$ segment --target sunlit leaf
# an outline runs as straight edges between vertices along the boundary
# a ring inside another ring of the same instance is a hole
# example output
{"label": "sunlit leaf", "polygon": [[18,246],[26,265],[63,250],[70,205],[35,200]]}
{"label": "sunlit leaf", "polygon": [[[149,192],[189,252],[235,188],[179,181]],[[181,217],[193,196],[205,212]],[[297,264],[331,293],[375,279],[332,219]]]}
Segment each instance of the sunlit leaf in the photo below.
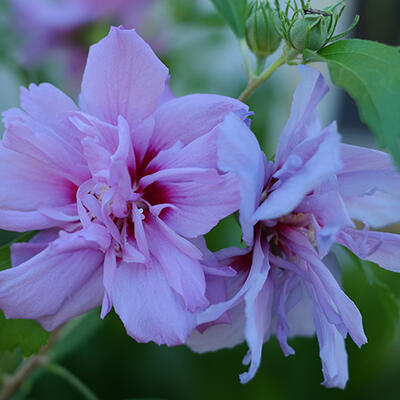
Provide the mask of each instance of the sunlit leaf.
{"label": "sunlit leaf", "polygon": [[317,53],[305,50],[304,57],[306,62],[324,62],[328,64],[332,80],[334,84],[344,89],[350,94],[357,104],[361,120],[367,124],[371,130],[377,137],[381,145],[390,151],[398,166],[400,165],[400,52],[398,48],[370,41],[355,39],[349,39],[336,42],[324,48]]}
{"label": "sunlit leaf", "polygon": [[20,349],[23,355],[27,357],[33,354],[38,353],[42,345],[47,344],[49,337],[49,333],[44,330],[37,322],[29,320],[6,319],[0,310],[0,352],[8,351],[12,351],[16,348]]}

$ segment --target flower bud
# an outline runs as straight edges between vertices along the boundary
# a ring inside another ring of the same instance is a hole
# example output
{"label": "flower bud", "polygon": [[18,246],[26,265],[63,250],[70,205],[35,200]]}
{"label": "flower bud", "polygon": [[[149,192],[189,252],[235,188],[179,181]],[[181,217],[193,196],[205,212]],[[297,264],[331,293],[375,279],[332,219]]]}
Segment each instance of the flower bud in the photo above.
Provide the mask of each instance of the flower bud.
{"label": "flower bud", "polygon": [[277,12],[271,7],[269,3],[262,0],[255,0],[250,6],[249,13],[246,25],[246,37],[247,43],[251,51],[258,57],[264,58],[276,51],[280,44],[282,39],[282,35],[279,31],[280,21]]}
{"label": "flower bud", "polygon": [[327,20],[328,17],[320,14],[316,15],[304,15],[293,24],[289,32],[289,36],[290,42],[296,50],[301,52],[305,49],[316,51],[320,50],[325,45],[328,38],[328,29],[329,23]]}

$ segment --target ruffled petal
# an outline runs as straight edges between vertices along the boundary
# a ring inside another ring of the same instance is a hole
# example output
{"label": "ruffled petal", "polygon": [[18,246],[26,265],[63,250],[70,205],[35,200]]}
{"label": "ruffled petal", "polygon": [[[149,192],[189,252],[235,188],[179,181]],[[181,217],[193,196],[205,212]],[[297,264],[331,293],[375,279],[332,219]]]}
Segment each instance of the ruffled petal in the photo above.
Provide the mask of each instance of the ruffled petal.
{"label": "ruffled petal", "polygon": [[79,218],[77,214],[76,204],[71,204],[66,206],[48,209],[41,209],[37,211],[28,211],[4,210],[0,209],[0,225],[1,229],[19,232],[46,229],[54,227],[63,227],[74,221],[78,221]]}
{"label": "ruffled petal", "polygon": [[14,124],[25,126],[25,130],[21,132],[15,130],[5,134],[4,142],[7,147],[42,160],[43,156],[47,160],[57,164],[65,171],[79,179],[83,179],[81,175],[86,176],[87,172],[84,161],[79,137],[68,119],[68,115],[78,111],[77,107],[70,98],[52,85],[45,83],[39,85],[31,84],[28,89],[21,88],[21,106],[26,112],[19,109],[13,108],[3,113],[3,120],[7,128]]}
{"label": "ruffled petal", "polygon": [[[276,293],[275,298],[275,305],[276,321],[275,334],[278,341],[285,356],[296,354],[294,350],[288,343],[288,338],[291,333],[291,327],[289,322],[288,313],[292,308],[296,307],[301,300],[303,296],[301,296],[301,286],[299,285],[300,279],[296,274],[290,271],[286,271],[282,273],[279,269],[271,268],[271,279],[273,283],[271,290],[275,290]],[[300,307],[299,312],[303,311]]]}
{"label": "ruffled petal", "polygon": [[394,272],[400,272],[400,235],[390,233],[369,231],[367,228],[363,230],[356,230],[348,228],[342,231],[338,237],[337,241],[351,250],[356,255],[360,258],[376,263],[381,267]]}
{"label": "ruffled petal", "polygon": [[179,294],[183,298],[186,308],[192,312],[203,310],[208,305],[208,301],[205,296],[206,286],[205,277],[202,266],[199,260],[200,255],[198,249],[192,244],[169,230],[167,226],[163,225],[163,221],[148,217],[149,220],[144,225],[146,236],[152,240],[149,243],[149,249],[153,257],[155,257],[162,268],[169,286]]}
{"label": "ruffled petal", "polygon": [[45,249],[49,244],[51,242],[57,239],[59,231],[56,229],[49,229],[41,231],[37,234],[28,242],[15,243],[10,246],[10,254],[11,264],[13,268],[27,261],[35,256]]}
{"label": "ruffled petal", "polygon": [[296,209],[297,212],[313,215],[316,222],[314,226],[320,256],[325,257],[336,239],[337,234],[344,228],[354,226],[350,218],[342,198],[337,190],[336,178],[334,178],[333,186],[327,188],[319,187],[312,195],[308,195]]}
{"label": "ruffled petal", "polygon": [[301,271],[304,279],[311,284],[320,305],[324,312],[327,319],[331,324],[335,325],[339,332],[344,336],[348,333],[356,344],[360,347],[367,342],[362,323],[362,316],[353,301],[345,294],[332,274],[319,258],[309,241],[302,233],[290,228],[282,228],[281,233],[285,240],[285,244],[299,257],[307,263],[307,271]]}
{"label": "ruffled petal", "polygon": [[201,332],[199,330],[195,330],[189,337],[186,342],[186,345],[196,352],[202,353],[219,350],[225,348],[232,348],[241,343],[245,340],[244,334],[246,319],[245,321],[244,304],[243,302],[229,310],[230,323],[221,323],[208,327],[205,331]]}
{"label": "ruffled petal", "polygon": [[359,220],[373,227],[377,228],[400,221],[400,173],[393,164],[389,155],[380,151],[349,145],[342,145],[342,149],[341,156],[343,164],[343,168],[338,175],[339,189],[350,215],[354,219]]}
{"label": "ruffled petal", "polygon": [[323,385],[329,388],[335,387],[344,389],[348,380],[348,373],[347,354],[344,339],[333,325],[329,323],[317,304],[315,304],[313,310],[315,326],[320,349],[320,354],[322,365],[322,369],[324,377]]}
{"label": "ruffled petal", "polygon": [[59,175],[46,165],[40,162],[26,156],[7,149],[0,145],[0,178],[2,185],[2,189],[0,195],[0,208],[3,209],[26,211],[36,210],[40,208],[49,208],[62,206],[73,203],[75,199],[76,187],[72,182]]}
{"label": "ruffled petal", "polygon": [[185,147],[182,142],[178,142],[173,146],[166,150],[160,151],[155,158],[151,161],[146,169],[148,171],[175,168],[186,168],[190,167],[203,168],[217,168],[217,161],[218,157],[217,152],[217,139],[218,127],[207,134],[201,136],[188,144]]}
{"label": "ruffled petal", "polygon": [[155,259],[151,265],[120,263],[115,273],[112,295],[112,300],[115,310],[122,320],[129,335],[141,342],[153,341],[159,345],[164,344],[171,346],[183,344],[195,327],[195,316],[187,310],[183,298],[170,287],[163,269]]}
{"label": "ruffled petal", "polygon": [[[87,282],[91,281],[93,276],[101,266],[104,256],[102,252],[98,250],[93,242],[85,240],[83,232],[80,231],[74,234],[64,234],[31,259],[15,267],[0,272],[0,307],[8,318],[17,318],[40,319],[45,317],[46,326],[54,327],[51,321],[51,317],[56,315],[64,307],[73,307],[75,316],[88,310],[83,296],[78,295]],[[67,302],[76,295],[82,300],[77,304],[66,306]]]}
{"label": "ruffled petal", "polygon": [[260,242],[260,236],[259,232],[256,236],[253,252],[250,255],[250,250],[246,249],[232,248],[222,253],[227,257],[226,261],[232,266],[236,263],[239,271],[244,271],[231,278],[227,278],[227,287],[231,286],[231,290],[228,291],[228,300],[217,304],[213,304],[204,311],[198,314],[197,320],[199,325],[217,320],[222,315],[227,311],[231,309],[243,301],[246,294],[257,280],[259,275],[266,270],[266,262],[265,255]]}
{"label": "ruffled petal", "polygon": [[329,90],[327,85],[322,75],[315,69],[311,67],[300,64],[298,68],[301,75],[301,81],[295,92],[292,104],[290,117],[283,131],[278,144],[275,160],[276,160],[276,165],[280,168],[287,159],[293,148],[306,139],[320,132],[320,125],[316,112],[316,108],[321,100]]}
{"label": "ruffled petal", "polygon": [[[46,212],[41,214],[41,210],[65,210],[69,213],[75,200],[76,186],[69,180],[59,175],[50,167],[29,157],[4,148],[0,144],[0,178],[3,186],[0,196],[0,228],[8,230],[18,230],[41,229],[57,225],[51,215],[49,217]],[[26,221],[22,220],[26,215]]]}
{"label": "ruffled petal", "polygon": [[[74,102],[66,95],[58,89],[49,83],[44,83],[39,85],[31,84],[28,89],[21,88],[21,106],[33,119],[54,130],[55,134],[64,138],[65,141],[79,148],[79,144],[74,136],[72,132],[68,131],[68,125],[64,117],[71,112],[77,111],[78,109]],[[7,121],[8,111],[4,114]]]}
{"label": "ruffled petal", "polygon": [[75,133],[81,142],[85,139],[89,138],[94,140],[97,144],[105,149],[110,154],[114,153],[118,146],[118,128],[116,125],[112,125],[84,112],[74,112],[69,115],[69,120],[75,129]]}
{"label": "ruffled petal", "polygon": [[[249,352],[245,359],[250,362],[250,366],[248,371],[240,375],[240,379],[241,383],[247,383],[254,377],[259,367],[261,360],[262,347],[265,339],[269,334],[271,327],[273,299],[274,295],[274,290],[272,282],[268,281],[269,265],[267,264],[267,268],[265,268],[256,276],[252,286],[249,289],[245,296],[245,302],[246,324],[245,335],[249,348]],[[247,364],[246,360],[244,362]]]}
{"label": "ruffled petal", "polygon": [[170,147],[179,141],[186,145],[201,136],[209,132],[225,119],[230,112],[249,109],[246,105],[237,100],[230,98],[217,95],[198,94],[194,94],[174,99],[166,103],[158,109],[155,115],[156,126],[151,142],[151,149],[156,150],[165,149]]}
{"label": "ruffled petal", "polygon": [[84,110],[106,122],[116,125],[119,114],[125,118],[131,128],[136,126],[154,111],[165,88],[165,84],[168,74],[168,70],[155,55],[150,47],[139,37],[135,31],[112,27],[108,36],[90,48],[87,64],[82,83],[81,105]]}
{"label": "ruffled petal", "polygon": [[292,154],[298,157],[300,164],[284,178],[279,178],[279,186],[269,194],[267,198],[255,212],[253,220],[254,223],[261,220],[267,220],[280,217],[288,214],[296,208],[307,194],[316,188],[326,180],[332,177],[341,169],[342,165],[340,159],[340,136],[338,135],[335,122],[328,127],[319,135],[311,138],[303,142],[294,150]]}
{"label": "ruffled petal", "polygon": [[[201,353],[209,351],[215,351],[224,348],[231,348],[244,341],[245,322],[244,301],[221,315],[212,322],[202,324],[191,334],[186,343],[192,350]],[[208,264],[205,268],[206,274],[206,295],[211,304],[215,304],[222,303],[233,296],[243,284],[246,278],[243,274],[237,274],[234,269],[225,265],[230,257],[240,257],[248,250],[236,248],[226,249],[223,251],[224,255],[224,261],[219,261],[216,254],[210,252],[207,248],[204,238],[200,237],[192,240],[202,252],[204,256],[203,263]]]}
{"label": "ruffled petal", "polygon": [[[21,111],[16,110],[20,115],[14,118],[8,117],[7,122],[7,129],[3,137],[2,145],[8,149],[12,150],[25,156],[29,159],[31,158],[45,166],[54,173],[64,177],[68,180],[77,185],[88,179],[89,175],[88,167],[81,148],[77,149],[68,142],[69,138],[57,134],[51,129],[41,122],[37,122],[33,120],[26,114]],[[74,130],[72,126],[70,130]]]}
{"label": "ruffled petal", "polygon": [[261,195],[266,178],[271,172],[272,166],[269,164],[269,171],[266,171],[265,161],[265,157],[260,148],[257,139],[244,122],[233,113],[228,115],[222,124],[217,128],[218,136],[218,165],[221,170],[225,172],[231,172],[238,176],[241,197],[240,218],[243,234],[243,239],[248,245],[252,244],[254,233],[253,234],[254,226],[251,219],[259,203]]}
{"label": "ruffled petal", "polygon": [[153,205],[160,204],[170,204],[171,206],[164,209],[160,216],[164,222],[180,235],[193,238],[208,232],[221,220],[238,209],[240,204],[240,195],[238,190],[237,179],[233,174],[220,175],[213,169],[179,168],[164,170],[142,178],[140,184],[146,185],[143,198]]}
{"label": "ruffled petal", "polygon": [[290,332],[289,337],[293,337],[302,336],[309,337],[315,334],[315,328],[313,320],[312,307],[312,303],[308,295],[304,293],[304,289],[300,287],[300,297],[294,306],[289,310],[287,312],[288,326],[289,324]]}
{"label": "ruffled petal", "polygon": [[58,311],[52,315],[39,318],[38,321],[47,331],[52,331],[59,326],[73,318],[89,311],[99,306],[103,297],[104,289],[102,278],[103,273],[101,268],[97,268],[89,278],[85,282],[82,286],[65,299]]}

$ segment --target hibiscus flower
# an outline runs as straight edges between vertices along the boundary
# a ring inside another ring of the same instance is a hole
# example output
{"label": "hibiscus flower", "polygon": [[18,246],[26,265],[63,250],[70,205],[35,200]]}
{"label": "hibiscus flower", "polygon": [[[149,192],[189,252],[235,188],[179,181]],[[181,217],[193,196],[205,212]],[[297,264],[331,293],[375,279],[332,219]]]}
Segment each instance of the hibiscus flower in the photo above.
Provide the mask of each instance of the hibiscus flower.
{"label": "hibiscus flower", "polygon": [[195,313],[208,307],[205,274],[212,274],[214,269],[203,264],[201,252],[191,240],[208,232],[222,219],[239,208],[240,196],[236,175],[220,171],[217,165],[217,127],[231,111],[246,119],[246,106],[237,100],[215,95],[190,95],[174,99],[168,87],[168,71],[145,42],[132,30],[112,28],[108,36],[91,48],[83,80],[79,108],[63,93],[49,84],[33,85],[21,92],[22,109],[11,109],[4,114],[6,131],[0,146],[0,176],[2,183],[0,194],[0,228],[17,231],[42,230],[30,243],[14,244],[11,249],[12,268],[0,272],[0,307],[8,318],[26,318],[38,320],[46,329],[52,330],[69,319],[102,304],[102,317],[114,307],[130,335],[139,341],[171,345],[182,344],[195,326]]}
{"label": "hibiscus flower", "polygon": [[[234,277],[218,279],[221,292],[221,280],[225,281],[226,300],[212,305],[199,316],[200,329],[194,333],[188,342],[193,349],[200,352],[233,346],[246,339],[250,349],[243,362],[251,367],[240,377],[243,384],[253,378],[260,364],[262,346],[273,334],[277,338],[285,355],[294,354],[294,350],[287,342],[289,336],[316,334],[319,342],[325,386],[343,388],[348,380],[347,356],[344,339],[348,334],[359,347],[366,342],[360,312],[340,286],[340,269],[331,251],[333,243],[344,245],[361,258],[372,261],[391,271],[400,272],[400,235],[369,230],[369,226],[376,228],[400,221],[400,175],[387,154],[374,150],[342,144],[335,122],[323,129],[316,113],[316,107],[328,89],[323,77],[312,67],[300,66],[301,82],[295,93],[290,117],[279,141],[274,162],[267,161],[250,129],[235,115],[231,114],[219,128],[219,165],[222,170],[236,173],[240,180],[242,200],[239,216],[247,249],[232,248],[223,250],[216,255],[222,265],[233,267],[237,273]],[[364,222],[364,229],[356,229],[354,221]],[[231,324],[212,324],[217,318],[219,323],[222,317]]]}

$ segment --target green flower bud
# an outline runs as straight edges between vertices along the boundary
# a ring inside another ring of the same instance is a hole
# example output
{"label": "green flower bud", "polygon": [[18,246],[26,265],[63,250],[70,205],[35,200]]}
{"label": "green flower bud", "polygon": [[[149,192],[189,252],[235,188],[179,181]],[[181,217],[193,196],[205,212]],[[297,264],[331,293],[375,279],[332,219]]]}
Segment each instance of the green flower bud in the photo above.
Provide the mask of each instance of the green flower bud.
{"label": "green flower bud", "polygon": [[258,57],[264,58],[275,52],[278,48],[282,39],[282,35],[279,31],[280,21],[277,12],[271,7],[269,3],[262,0],[256,0],[250,5],[248,18],[246,24],[246,37],[247,43],[251,51]]}
{"label": "green flower bud", "polygon": [[289,36],[290,42],[296,50],[303,52],[304,49],[308,49],[314,51],[320,50],[327,42],[329,35],[328,31],[329,25],[328,17],[323,15],[318,14],[318,15],[313,14],[311,15],[304,15],[296,21],[294,23],[290,29]]}

